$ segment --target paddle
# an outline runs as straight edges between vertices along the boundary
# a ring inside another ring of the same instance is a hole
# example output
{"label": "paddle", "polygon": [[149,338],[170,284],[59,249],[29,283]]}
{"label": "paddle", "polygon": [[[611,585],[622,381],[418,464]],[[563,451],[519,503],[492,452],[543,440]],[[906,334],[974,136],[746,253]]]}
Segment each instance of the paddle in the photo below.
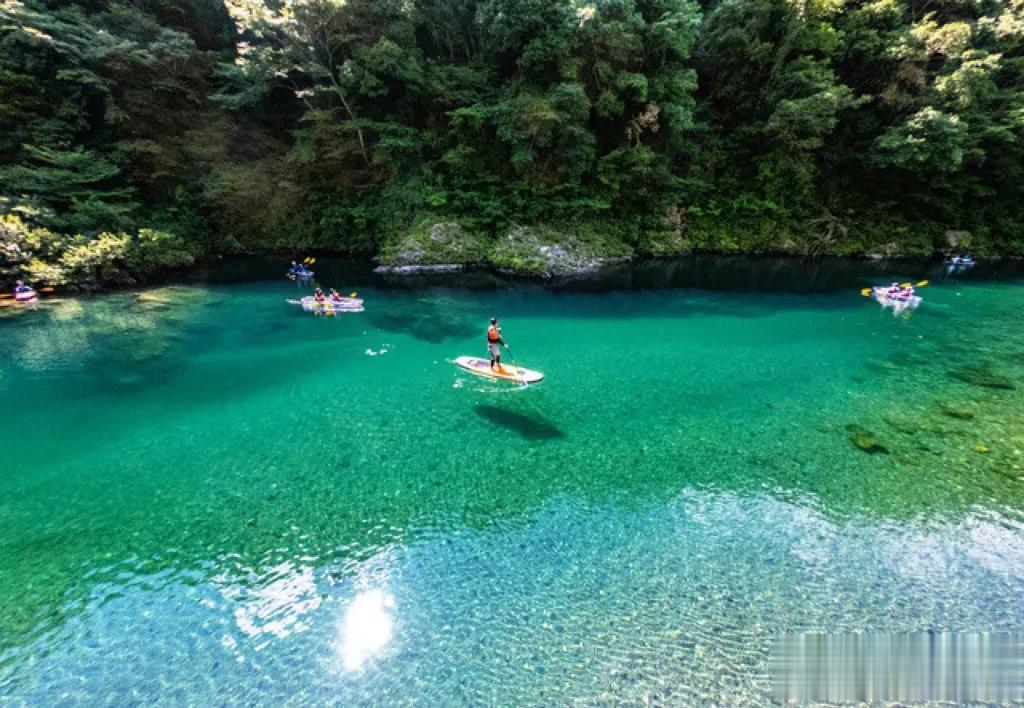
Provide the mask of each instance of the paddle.
{"label": "paddle", "polygon": [[526,374],[522,367],[519,367],[516,359],[512,357],[511,347],[506,344],[505,349],[509,352],[511,365],[516,368],[518,376],[523,387],[527,387]]}
{"label": "paddle", "polygon": [[[286,273],[286,277],[295,280],[299,279],[300,277],[304,277],[304,274],[294,271],[290,271]],[[316,258],[306,257],[301,262],[302,265],[310,265],[316,262]]]}
{"label": "paddle", "polygon": [[[862,296],[870,296],[874,289],[872,288],[865,288],[860,291]],[[920,288],[929,285],[929,280],[922,280],[914,286]],[[900,287],[906,288],[911,286],[911,283],[907,282],[905,283],[901,283]]]}

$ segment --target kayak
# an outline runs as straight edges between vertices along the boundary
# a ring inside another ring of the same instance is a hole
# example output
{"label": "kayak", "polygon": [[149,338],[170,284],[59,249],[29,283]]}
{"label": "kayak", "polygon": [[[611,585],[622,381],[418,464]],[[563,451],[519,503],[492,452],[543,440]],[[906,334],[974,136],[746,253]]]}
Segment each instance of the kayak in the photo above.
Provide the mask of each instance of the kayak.
{"label": "kayak", "polygon": [[501,364],[498,369],[492,369],[489,360],[470,356],[461,356],[453,361],[459,367],[473,374],[487,378],[525,384],[539,383],[543,378],[543,373],[507,364]]}
{"label": "kayak", "polygon": [[921,297],[915,295],[910,297],[892,296],[888,295],[887,288],[881,287],[875,287],[872,290],[873,298],[884,307],[891,307],[896,310],[913,309],[917,307],[922,301]]}
{"label": "kayak", "polygon": [[363,299],[359,298],[344,298],[336,302],[328,299],[321,303],[316,302],[313,296],[307,296],[299,300],[289,300],[289,304],[297,304],[301,305],[303,310],[307,312],[330,314],[345,312],[364,312]]}
{"label": "kayak", "polygon": [[38,296],[35,290],[24,290],[26,291],[14,292],[14,300],[17,302],[31,302],[36,300]]}
{"label": "kayak", "polygon": [[314,277],[314,271],[310,271],[298,272],[291,271],[288,273],[288,277],[295,279],[303,280],[308,279]]}

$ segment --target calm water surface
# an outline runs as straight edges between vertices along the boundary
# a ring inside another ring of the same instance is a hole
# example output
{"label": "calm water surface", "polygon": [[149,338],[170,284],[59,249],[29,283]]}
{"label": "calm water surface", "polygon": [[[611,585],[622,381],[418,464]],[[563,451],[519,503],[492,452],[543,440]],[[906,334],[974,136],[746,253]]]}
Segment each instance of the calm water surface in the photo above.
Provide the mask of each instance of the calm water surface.
{"label": "calm water surface", "polygon": [[[1024,282],[1011,266],[950,278],[927,266],[705,260],[624,267],[592,282],[513,286],[485,275],[395,283],[342,263],[325,265],[323,284],[361,292],[366,313],[316,319],[285,303],[300,292],[266,263],[227,264],[197,283],[62,302],[0,320],[0,392],[5,408],[0,450],[0,697],[31,705],[160,702],[203,705],[341,704],[536,705],[641,701],[762,705],[769,697],[768,651],[778,631],[1020,630],[1024,620]],[[545,383],[521,390],[470,378],[450,364],[460,354],[483,354],[483,331],[491,314],[499,315],[518,363],[546,372]],[[873,282],[931,277],[918,311],[897,318],[857,292]]]}

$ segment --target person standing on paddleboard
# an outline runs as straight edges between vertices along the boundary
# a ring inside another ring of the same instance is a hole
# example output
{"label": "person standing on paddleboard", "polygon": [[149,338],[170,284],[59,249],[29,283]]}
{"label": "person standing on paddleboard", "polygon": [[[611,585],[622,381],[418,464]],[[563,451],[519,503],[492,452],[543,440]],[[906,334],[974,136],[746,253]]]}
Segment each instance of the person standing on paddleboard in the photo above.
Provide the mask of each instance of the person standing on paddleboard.
{"label": "person standing on paddleboard", "polygon": [[487,345],[490,355],[492,370],[500,370],[501,366],[500,361],[500,347],[504,346],[507,350],[508,346],[504,341],[501,335],[501,330],[497,318],[491,318],[487,333]]}

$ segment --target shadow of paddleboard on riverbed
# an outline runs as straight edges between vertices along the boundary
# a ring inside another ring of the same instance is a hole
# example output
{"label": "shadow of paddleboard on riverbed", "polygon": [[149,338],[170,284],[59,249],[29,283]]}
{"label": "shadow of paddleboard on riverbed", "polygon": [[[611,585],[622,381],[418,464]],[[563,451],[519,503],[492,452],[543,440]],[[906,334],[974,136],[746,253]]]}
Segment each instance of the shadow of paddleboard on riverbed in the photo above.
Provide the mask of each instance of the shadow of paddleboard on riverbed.
{"label": "shadow of paddleboard on riverbed", "polygon": [[538,416],[528,415],[497,406],[481,404],[474,406],[474,411],[483,418],[492,423],[520,435],[524,438],[534,440],[559,439],[566,437],[565,433],[555,425],[543,418]]}

